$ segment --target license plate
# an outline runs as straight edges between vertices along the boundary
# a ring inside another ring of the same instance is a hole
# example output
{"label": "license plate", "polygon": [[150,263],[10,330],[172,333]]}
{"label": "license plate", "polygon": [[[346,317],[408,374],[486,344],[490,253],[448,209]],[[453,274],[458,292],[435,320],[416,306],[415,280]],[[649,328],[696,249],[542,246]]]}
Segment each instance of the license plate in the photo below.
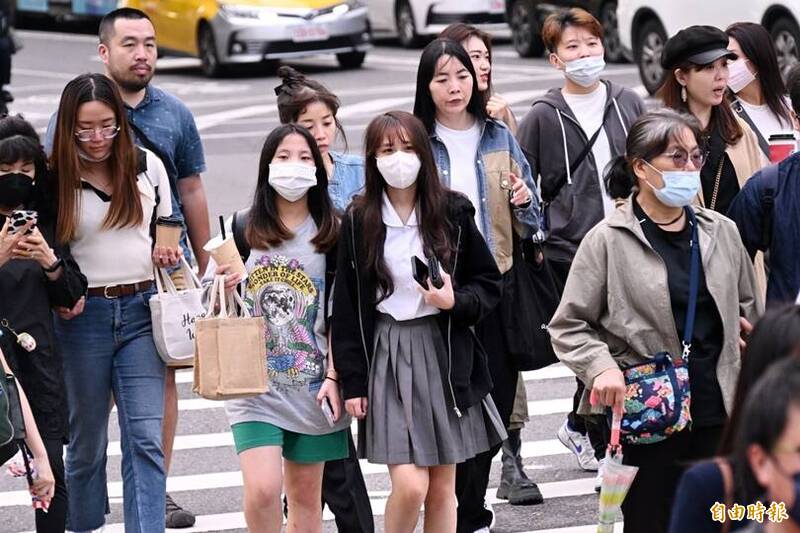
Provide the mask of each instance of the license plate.
{"label": "license plate", "polygon": [[329,39],[329,32],[325,27],[318,25],[308,25],[296,27],[292,31],[292,40],[295,42],[305,42],[325,40]]}

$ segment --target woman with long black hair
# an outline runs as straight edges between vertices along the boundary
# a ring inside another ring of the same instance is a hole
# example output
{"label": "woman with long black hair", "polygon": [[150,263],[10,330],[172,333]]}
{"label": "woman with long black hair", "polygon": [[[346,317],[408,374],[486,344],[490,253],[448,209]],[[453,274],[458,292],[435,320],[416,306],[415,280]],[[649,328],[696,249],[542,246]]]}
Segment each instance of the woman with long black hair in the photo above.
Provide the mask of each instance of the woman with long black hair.
{"label": "woman with long black hair", "polygon": [[408,113],[398,111],[382,114],[369,124],[366,134],[366,192],[356,198],[343,219],[333,310],[332,348],[349,414],[366,421],[359,426],[359,453],[371,462],[389,465],[392,487],[385,514],[385,528],[389,533],[414,531],[421,506],[425,503],[425,531],[435,533],[456,531],[455,465],[488,450],[505,438],[505,430],[489,392],[491,384],[485,353],[470,329],[494,307],[500,299],[500,275],[485,242],[475,224],[473,207],[463,195],[446,191],[439,181],[427,134],[421,122]]}
{"label": "woman with long black hair", "polygon": [[[514,251],[521,239],[531,237],[538,229],[538,200],[529,165],[518,143],[508,128],[501,122],[488,117],[472,62],[461,44],[450,39],[436,39],[423,50],[418,69],[414,113],[425,126],[441,180],[446,186],[467,196],[476,208],[475,222],[490,248],[506,285],[513,281]],[[476,326],[476,335],[489,354],[489,366],[494,387],[492,394],[504,425],[508,427],[516,395],[518,374],[521,363],[511,352],[506,334],[513,317],[503,316],[500,305]],[[498,446],[458,467],[459,531],[474,531],[490,525],[493,517],[491,511],[485,508],[485,498],[492,458],[500,450]],[[541,493],[532,495],[532,502],[542,501]]]}
{"label": "woman with long black hair", "polygon": [[730,106],[751,128],[758,138],[759,146],[765,157],[769,158],[769,135],[784,133],[792,133],[791,109],[786,90],[777,61],[777,53],[768,31],[760,24],[745,22],[739,22],[728,27],[725,32],[729,38],[728,49],[735,53],[739,58],[728,63],[729,77],[728,81]]}

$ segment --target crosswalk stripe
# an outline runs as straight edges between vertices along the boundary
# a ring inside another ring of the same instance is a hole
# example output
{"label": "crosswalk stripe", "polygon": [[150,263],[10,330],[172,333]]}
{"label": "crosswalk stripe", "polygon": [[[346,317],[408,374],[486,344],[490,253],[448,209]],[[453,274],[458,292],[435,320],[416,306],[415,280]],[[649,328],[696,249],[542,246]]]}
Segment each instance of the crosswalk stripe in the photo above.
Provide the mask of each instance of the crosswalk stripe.
{"label": "crosswalk stripe", "polygon": [[[588,477],[584,478],[548,483],[542,483],[538,485],[544,498],[548,500],[559,498],[582,496],[597,494],[594,490],[594,478]],[[195,532],[220,531],[246,528],[243,512],[234,512],[211,515],[198,515],[195,526],[182,530],[188,533]],[[389,491],[369,491],[370,500],[374,516],[384,516]],[[492,505],[506,504],[506,501],[495,497],[496,487],[487,489],[486,502]],[[105,526],[105,533],[124,532],[124,524],[109,524]],[[326,509],[322,519],[328,521],[333,519],[333,515]],[[109,497],[118,497],[121,493],[121,485],[119,489],[119,494],[111,492],[112,488],[109,484]],[[25,505],[29,505],[29,494],[25,491],[23,495],[26,499]],[[180,492],[173,487],[168,485],[168,491],[173,492]],[[570,530],[553,530],[565,533]]]}

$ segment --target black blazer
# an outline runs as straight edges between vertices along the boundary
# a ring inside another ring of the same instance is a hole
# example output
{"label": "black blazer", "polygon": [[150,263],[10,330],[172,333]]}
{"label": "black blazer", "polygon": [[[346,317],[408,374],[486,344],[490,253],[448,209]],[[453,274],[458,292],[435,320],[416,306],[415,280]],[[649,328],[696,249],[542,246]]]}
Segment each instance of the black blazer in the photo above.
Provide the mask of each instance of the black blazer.
{"label": "black blazer", "polygon": [[[487,244],[475,225],[474,218],[475,210],[467,198],[459,193],[447,192],[448,216],[451,226],[451,242],[455,250],[454,271],[450,273],[453,281],[455,300],[453,309],[438,314],[438,321],[448,353],[439,359],[448,403],[458,414],[477,403],[491,391],[492,383],[487,364],[487,356],[471,328],[500,302],[502,291],[501,277]],[[366,253],[362,238],[362,222],[350,207],[344,216],[339,244],[331,333],[334,363],[342,385],[345,399],[367,397],[369,368],[373,357],[377,286],[374,275],[365,266]]]}

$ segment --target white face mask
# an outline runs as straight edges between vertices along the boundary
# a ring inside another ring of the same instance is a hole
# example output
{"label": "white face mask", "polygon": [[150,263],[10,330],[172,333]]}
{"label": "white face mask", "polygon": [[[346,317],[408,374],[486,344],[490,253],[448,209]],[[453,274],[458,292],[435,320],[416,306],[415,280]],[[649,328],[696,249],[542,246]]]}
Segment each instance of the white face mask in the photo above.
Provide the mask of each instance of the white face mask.
{"label": "white face mask", "polygon": [[421,166],[421,161],[416,153],[398,151],[388,155],[375,158],[377,167],[387,184],[398,189],[406,189],[416,182]]}
{"label": "white face mask", "polygon": [[299,200],[312,187],[317,185],[316,166],[301,163],[289,162],[280,162],[278,163],[270,163],[269,168],[269,177],[268,182],[283,198],[291,202]]}
{"label": "white face mask", "polygon": [[565,76],[575,83],[586,88],[590,87],[598,81],[606,65],[603,56],[592,56],[565,62],[558,58],[565,66]]}
{"label": "white face mask", "polygon": [[757,78],[755,76],[746,65],[747,60],[743,58],[740,58],[736,60],[728,63],[729,75],[728,86],[734,93],[738,93]]}

